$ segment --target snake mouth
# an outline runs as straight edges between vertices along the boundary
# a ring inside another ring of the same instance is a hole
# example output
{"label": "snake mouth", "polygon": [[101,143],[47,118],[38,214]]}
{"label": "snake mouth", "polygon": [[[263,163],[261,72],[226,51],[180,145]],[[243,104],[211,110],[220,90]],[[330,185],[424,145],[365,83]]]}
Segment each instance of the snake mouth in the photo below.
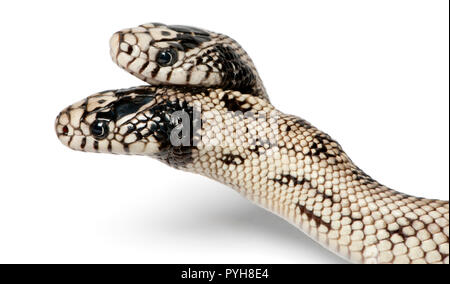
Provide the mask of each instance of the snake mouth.
{"label": "snake mouth", "polygon": [[[147,52],[141,50],[137,44],[126,40],[125,38],[126,31],[120,31],[115,33],[111,36],[109,44],[110,46],[110,55],[114,63],[123,69],[142,80],[147,82],[153,85],[161,85],[161,82],[155,79],[151,79],[146,76],[142,74],[145,70],[147,66],[156,64],[149,62]],[[155,67],[153,65],[153,70]]]}
{"label": "snake mouth", "polygon": [[126,70],[130,70],[136,73],[141,73],[145,68],[149,61],[148,54],[148,45],[145,49],[139,42],[135,36],[125,31],[120,31],[115,33],[111,36],[109,44],[110,46],[110,55],[113,61],[122,68]]}
{"label": "snake mouth", "polygon": [[119,53],[120,44],[121,38],[121,32],[116,32],[118,33],[114,33],[110,40],[110,53],[111,57],[116,64],[117,62],[117,57]]}
{"label": "snake mouth", "polygon": [[55,120],[55,130],[58,137],[61,136],[68,136],[69,134],[69,117],[66,111],[63,111],[59,113]]}
{"label": "snake mouth", "polygon": [[65,109],[56,117],[55,126],[55,131],[58,138],[63,145],[71,149],[81,151],[86,151],[85,147],[86,147],[90,139],[90,138],[83,134],[82,130],[74,127],[70,122],[70,115]]}
{"label": "snake mouth", "polygon": [[58,138],[60,140],[62,144],[70,148],[70,143],[74,136],[75,136],[74,129],[70,124],[70,117],[67,111],[63,110],[62,112],[57,115],[55,122],[55,131]]}

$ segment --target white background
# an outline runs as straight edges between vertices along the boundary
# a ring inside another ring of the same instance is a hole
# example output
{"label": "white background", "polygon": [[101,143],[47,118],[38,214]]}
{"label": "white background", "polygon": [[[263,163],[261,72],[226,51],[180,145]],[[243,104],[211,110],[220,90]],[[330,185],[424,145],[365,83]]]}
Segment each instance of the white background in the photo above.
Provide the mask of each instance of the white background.
{"label": "white background", "polygon": [[75,152],[61,145],[52,129],[55,117],[62,108],[93,93],[107,89],[130,87],[144,84],[115,66],[110,59],[108,41],[111,34],[120,29],[152,21],[197,26],[230,35],[242,44],[255,61],[274,105],[281,110],[305,118],[340,142],[354,162],[380,182],[405,193],[448,200],[449,192],[449,2],[445,0],[423,1],[194,1],[2,1],[0,5],[0,136],[0,263],[341,263],[345,261],[322,248],[283,220],[253,205],[225,186],[197,175],[177,171],[147,157],[103,155]]}

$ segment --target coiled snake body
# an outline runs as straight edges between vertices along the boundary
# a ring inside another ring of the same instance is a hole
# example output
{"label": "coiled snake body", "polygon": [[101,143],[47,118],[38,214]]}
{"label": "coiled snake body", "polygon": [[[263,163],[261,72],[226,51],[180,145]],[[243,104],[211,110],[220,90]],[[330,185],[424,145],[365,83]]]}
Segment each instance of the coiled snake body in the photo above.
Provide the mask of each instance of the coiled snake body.
{"label": "coiled snake body", "polygon": [[349,159],[338,143],[303,119],[280,112],[271,105],[257,72],[249,57],[237,43],[225,36],[189,27],[149,24],[115,33],[111,40],[111,55],[118,65],[152,85],[97,93],[64,109],[56,119],[56,132],[62,143],[75,150],[106,153],[148,155],[176,168],[200,174],[229,185],[250,200],[289,221],[328,248],[354,262],[361,263],[449,263],[449,205],[447,201],[431,200],[406,195],[385,187],[368,176]]}

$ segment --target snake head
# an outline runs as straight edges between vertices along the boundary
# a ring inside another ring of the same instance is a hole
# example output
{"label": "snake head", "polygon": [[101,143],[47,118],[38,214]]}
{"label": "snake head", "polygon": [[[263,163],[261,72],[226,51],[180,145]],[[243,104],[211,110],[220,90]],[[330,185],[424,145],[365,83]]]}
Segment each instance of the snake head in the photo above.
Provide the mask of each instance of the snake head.
{"label": "snake head", "polygon": [[203,87],[216,87],[224,89],[231,89],[267,98],[266,93],[253,62],[239,44],[227,36],[189,26],[171,26],[155,23],[139,25],[138,27],[125,29],[115,33],[110,40],[110,51],[113,61],[128,72],[153,85],[161,85],[172,86],[177,85]]}
{"label": "snake head", "polygon": [[[57,117],[55,127],[57,135],[62,143],[72,149],[82,151],[91,152],[121,154],[147,155],[152,156],[173,164],[187,162],[190,151],[188,145],[190,141],[184,141],[184,131],[190,122],[189,111],[186,101],[178,100],[175,94],[169,95],[166,89],[147,86],[127,89],[101,92],[93,95],[64,109]],[[188,123],[182,123],[186,115]],[[178,160],[171,157],[177,153]]]}

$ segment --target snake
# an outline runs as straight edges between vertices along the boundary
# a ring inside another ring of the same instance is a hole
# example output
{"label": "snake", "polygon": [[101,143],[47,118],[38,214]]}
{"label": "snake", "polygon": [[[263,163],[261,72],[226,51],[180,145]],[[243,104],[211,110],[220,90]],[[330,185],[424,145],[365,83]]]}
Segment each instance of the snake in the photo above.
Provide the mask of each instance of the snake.
{"label": "snake", "polygon": [[212,87],[236,90],[244,93],[248,93],[269,100],[266,90],[252,60],[244,49],[233,39],[225,35],[188,26],[166,25],[158,23],[150,23],[127,29],[114,33],[110,40],[110,52],[112,60],[120,67],[138,78],[155,86],[169,86]]}
{"label": "snake", "polygon": [[170,26],[152,23],[118,32],[113,35],[110,42],[112,59],[122,68],[151,85],[98,92],[63,109],[56,118],[55,129],[60,142],[71,149],[86,152],[149,156],[173,168],[205,176],[228,186],[255,204],[281,217],[333,252],[354,263],[375,264],[449,264],[449,202],[412,196],[389,188],[373,179],[353,163],[338,142],[302,118],[279,111],[271,104],[253,63],[242,47],[229,37],[188,26]]}

